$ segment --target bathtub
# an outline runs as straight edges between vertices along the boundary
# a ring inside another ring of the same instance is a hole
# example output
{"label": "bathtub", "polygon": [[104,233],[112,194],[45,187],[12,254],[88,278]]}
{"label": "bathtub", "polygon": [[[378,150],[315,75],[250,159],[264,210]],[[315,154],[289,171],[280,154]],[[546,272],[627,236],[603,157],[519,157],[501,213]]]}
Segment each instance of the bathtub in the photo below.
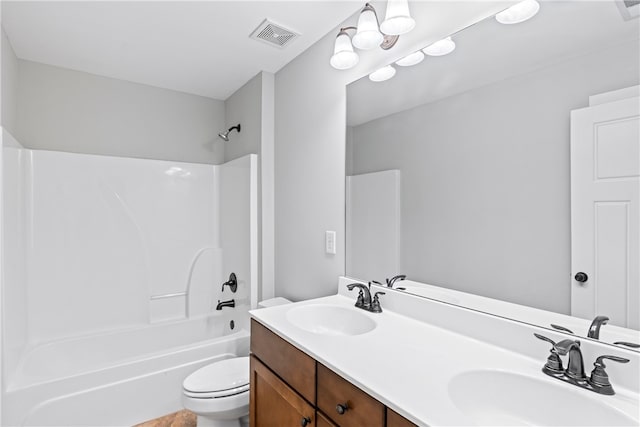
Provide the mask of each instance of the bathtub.
{"label": "bathtub", "polygon": [[[181,409],[182,381],[187,375],[208,363],[249,353],[248,311],[238,306],[237,309],[217,311],[206,316],[145,326],[40,344],[25,351],[17,369],[6,378],[7,388],[4,397],[2,426],[129,426],[173,412]],[[232,319],[236,325],[233,329],[229,326]]]}

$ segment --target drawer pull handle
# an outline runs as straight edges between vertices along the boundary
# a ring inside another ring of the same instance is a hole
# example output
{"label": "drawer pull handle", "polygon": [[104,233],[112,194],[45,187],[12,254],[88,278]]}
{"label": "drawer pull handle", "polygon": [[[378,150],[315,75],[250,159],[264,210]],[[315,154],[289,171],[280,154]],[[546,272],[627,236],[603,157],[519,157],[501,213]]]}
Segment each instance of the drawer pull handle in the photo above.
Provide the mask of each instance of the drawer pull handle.
{"label": "drawer pull handle", "polygon": [[337,413],[341,415],[343,415],[349,409],[348,404],[349,403],[345,403],[343,404],[337,404],[336,409]]}
{"label": "drawer pull handle", "polygon": [[301,421],[301,426],[304,427],[305,427],[311,423],[311,418],[307,417],[303,417]]}

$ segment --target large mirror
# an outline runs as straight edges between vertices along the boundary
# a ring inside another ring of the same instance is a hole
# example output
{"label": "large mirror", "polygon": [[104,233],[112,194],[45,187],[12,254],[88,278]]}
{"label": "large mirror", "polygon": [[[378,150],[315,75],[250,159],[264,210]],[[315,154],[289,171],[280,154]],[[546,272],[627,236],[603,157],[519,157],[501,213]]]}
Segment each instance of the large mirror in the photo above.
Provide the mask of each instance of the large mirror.
{"label": "large mirror", "polygon": [[[572,175],[584,162],[578,163],[570,143],[586,120],[592,110],[609,110],[610,103],[621,103],[635,112],[640,81],[640,22],[626,1],[542,2],[539,12],[530,21],[505,26],[492,17],[451,36],[457,48],[445,56],[427,56],[421,63],[408,67],[393,65],[398,73],[388,81],[374,82],[365,77],[347,86],[347,275],[362,280],[383,281],[399,273],[411,280],[456,292],[454,301],[465,305],[463,295],[478,295],[480,300],[498,300],[531,308],[536,313],[526,320],[547,327],[558,321],[553,313],[585,319],[586,328],[578,321],[576,334],[585,335],[594,315],[607,315],[611,320],[602,330],[628,330],[630,335],[611,335],[610,341],[640,341],[639,326],[639,230],[638,193],[634,200],[593,201],[580,204],[572,200]],[[600,163],[592,181],[628,182],[632,191],[639,192],[638,114],[625,112],[606,123],[618,124],[632,139],[619,142],[616,126],[600,126],[599,140],[586,145]],[[600,227],[586,240],[612,243],[614,250],[595,250],[582,243],[572,249],[572,238],[582,234],[576,227],[575,214],[585,216],[579,221]],[[581,251],[597,264],[572,268]],[[605,224],[607,220],[623,213],[625,230]],[[604,171],[617,162],[624,164],[620,175]],[[580,272],[590,276],[586,284],[575,277]],[[512,305],[506,317],[519,317]],[[591,287],[598,278],[599,296]],[[395,283],[408,292],[421,292]]]}

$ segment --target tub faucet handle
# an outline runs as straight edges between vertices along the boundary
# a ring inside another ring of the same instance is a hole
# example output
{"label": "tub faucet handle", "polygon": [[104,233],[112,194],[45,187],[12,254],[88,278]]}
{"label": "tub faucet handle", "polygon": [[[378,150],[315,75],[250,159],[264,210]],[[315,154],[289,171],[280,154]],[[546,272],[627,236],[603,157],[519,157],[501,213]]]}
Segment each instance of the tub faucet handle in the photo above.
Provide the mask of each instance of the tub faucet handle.
{"label": "tub faucet handle", "polygon": [[222,286],[222,291],[224,291],[225,286],[229,286],[230,289],[232,293],[236,293],[238,285],[237,280],[236,274],[232,272],[229,277],[228,281],[223,283]]}

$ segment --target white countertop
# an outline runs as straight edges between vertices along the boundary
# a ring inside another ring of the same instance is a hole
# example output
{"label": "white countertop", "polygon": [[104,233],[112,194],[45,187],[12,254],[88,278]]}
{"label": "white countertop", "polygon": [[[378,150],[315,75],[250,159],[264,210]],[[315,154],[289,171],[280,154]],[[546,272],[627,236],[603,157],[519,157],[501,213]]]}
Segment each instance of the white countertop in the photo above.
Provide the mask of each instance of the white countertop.
{"label": "white countertop", "polygon": [[[420,425],[473,425],[477,422],[461,411],[450,398],[448,390],[450,380],[458,374],[466,371],[483,370],[496,370],[516,373],[540,379],[558,382],[560,387],[570,387],[576,393],[593,394],[588,398],[602,398],[594,393],[550,378],[541,373],[541,368],[545,361],[545,352],[549,350],[541,343],[542,351],[532,357],[449,330],[386,310],[382,313],[371,313],[353,307],[356,298],[342,295],[335,295],[286,305],[250,311],[253,318],[295,346],[345,378],[384,404],[410,420]],[[312,304],[326,304],[350,308],[357,310],[375,321],[377,325],[375,329],[362,335],[348,336],[323,335],[303,330],[287,320],[287,312],[295,307]],[[618,391],[617,396],[607,396],[607,403],[628,413],[637,413],[637,395]],[[585,370],[590,371],[591,361],[585,357]],[[536,340],[531,335],[525,339]],[[450,310],[462,310],[453,306]]]}

